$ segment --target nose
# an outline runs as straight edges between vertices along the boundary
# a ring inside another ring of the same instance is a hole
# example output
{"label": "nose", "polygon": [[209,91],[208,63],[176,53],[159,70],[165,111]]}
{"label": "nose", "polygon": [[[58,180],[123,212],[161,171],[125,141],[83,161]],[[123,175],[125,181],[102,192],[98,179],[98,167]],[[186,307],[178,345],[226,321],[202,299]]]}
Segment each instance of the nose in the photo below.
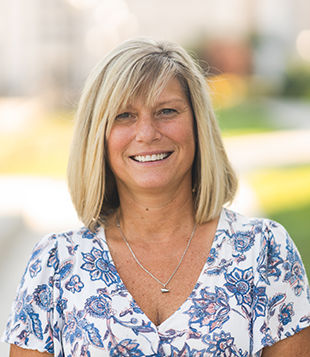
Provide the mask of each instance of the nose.
{"label": "nose", "polygon": [[143,113],[139,118],[137,122],[137,125],[136,140],[142,142],[150,143],[157,140],[160,140],[161,136],[161,134],[158,127],[158,123],[157,123],[155,118],[154,117],[151,113]]}

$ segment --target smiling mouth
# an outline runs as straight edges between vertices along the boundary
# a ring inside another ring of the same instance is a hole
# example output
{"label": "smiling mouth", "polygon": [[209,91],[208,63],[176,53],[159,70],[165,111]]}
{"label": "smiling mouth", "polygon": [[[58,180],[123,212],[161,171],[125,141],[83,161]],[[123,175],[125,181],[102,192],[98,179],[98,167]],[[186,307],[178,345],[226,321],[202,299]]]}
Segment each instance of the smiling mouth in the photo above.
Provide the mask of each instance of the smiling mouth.
{"label": "smiling mouth", "polygon": [[142,155],[133,156],[131,157],[134,161],[141,162],[150,162],[159,161],[163,160],[168,157],[172,154],[172,152],[168,152],[166,153],[165,153],[149,155],[142,156]]}

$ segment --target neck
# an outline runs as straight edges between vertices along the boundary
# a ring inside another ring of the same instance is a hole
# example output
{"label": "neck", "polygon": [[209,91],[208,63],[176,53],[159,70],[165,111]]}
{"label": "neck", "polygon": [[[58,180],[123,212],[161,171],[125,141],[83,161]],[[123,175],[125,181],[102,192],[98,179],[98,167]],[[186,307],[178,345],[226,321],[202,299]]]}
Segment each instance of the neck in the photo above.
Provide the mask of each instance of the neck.
{"label": "neck", "polygon": [[118,217],[123,230],[131,238],[141,239],[145,240],[146,236],[148,241],[161,242],[166,240],[173,239],[174,235],[184,231],[183,235],[188,235],[188,232],[192,230],[195,223],[194,201],[191,189],[183,190],[181,195],[179,192],[164,194],[157,193],[153,195],[141,193],[138,195],[127,194],[124,190],[120,196],[120,206],[118,210]]}

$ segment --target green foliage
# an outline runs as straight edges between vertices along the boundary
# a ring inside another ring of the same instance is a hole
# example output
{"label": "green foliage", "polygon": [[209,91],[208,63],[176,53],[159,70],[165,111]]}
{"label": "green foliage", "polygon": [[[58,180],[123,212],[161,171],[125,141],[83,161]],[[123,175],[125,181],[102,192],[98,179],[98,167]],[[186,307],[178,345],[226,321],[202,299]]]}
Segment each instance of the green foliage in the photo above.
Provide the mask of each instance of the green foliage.
{"label": "green foliage", "polygon": [[264,105],[257,101],[252,100],[248,100],[237,106],[229,108],[225,108],[216,110],[216,112],[218,119],[223,135],[228,134],[246,134],[251,133],[272,131],[277,129],[273,123],[271,119],[270,115]]}
{"label": "green foliage", "polygon": [[306,99],[310,100],[310,65],[308,66],[300,66],[289,69],[286,73],[282,93],[282,95],[290,97],[294,97]]}

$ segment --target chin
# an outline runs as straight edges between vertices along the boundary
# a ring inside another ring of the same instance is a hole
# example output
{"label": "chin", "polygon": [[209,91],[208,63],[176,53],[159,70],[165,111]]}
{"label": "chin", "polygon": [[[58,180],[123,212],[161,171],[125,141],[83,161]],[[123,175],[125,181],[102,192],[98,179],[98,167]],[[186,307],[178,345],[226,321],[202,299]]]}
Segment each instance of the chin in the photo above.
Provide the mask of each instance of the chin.
{"label": "chin", "polygon": [[169,186],[169,185],[161,183],[162,184],[149,182],[147,183],[140,183],[136,185],[137,189],[148,190],[151,192],[151,191],[156,190],[163,190],[168,188]]}

